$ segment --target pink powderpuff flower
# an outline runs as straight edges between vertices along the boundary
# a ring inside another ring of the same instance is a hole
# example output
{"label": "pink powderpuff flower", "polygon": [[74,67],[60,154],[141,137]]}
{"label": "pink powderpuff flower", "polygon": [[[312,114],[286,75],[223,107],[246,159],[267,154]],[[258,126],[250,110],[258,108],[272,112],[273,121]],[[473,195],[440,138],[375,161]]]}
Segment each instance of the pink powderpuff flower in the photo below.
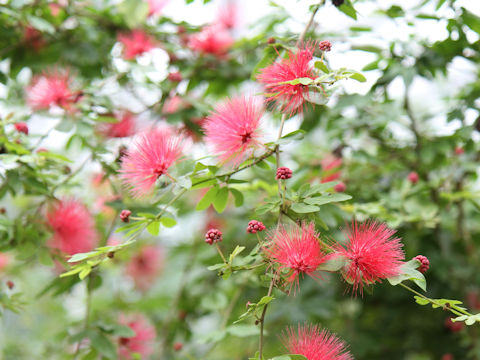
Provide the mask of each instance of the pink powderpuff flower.
{"label": "pink powderpuff flower", "polygon": [[205,141],[218,155],[221,162],[231,162],[235,165],[237,165],[248,156],[252,155],[253,151],[260,145],[259,139],[260,135],[259,127],[261,118],[264,110],[262,101],[258,98],[252,97],[237,97],[228,100],[216,106],[214,112],[209,115],[202,127],[206,135]]}
{"label": "pink powderpuff flower", "polygon": [[268,101],[278,101],[281,111],[286,112],[291,114],[302,111],[304,102],[308,99],[309,87],[301,84],[292,85],[283,83],[294,80],[298,78],[306,78],[315,79],[316,77],[310,62],[313,58],[313,56],[316,45],[314,42],[305,44],[295,52],[290,51],[287,58],[283,58],[260,70],[260,73],[257,78],[262,83],[269,92]]}
{"label": "pink powderpuff flower", "polygon": [[278,264],[278,274],[287,269],[287,276],[286,280],[290,285],[290,291],[292,286],[296,289],[299,285],[299,276],[305,274],[315,278],[320,277],[316,273],[317,268],[329,258],[322,250],[318,239],[320,235],[315,232],[315,227],[313,222],[310,223],[302,223],[300,227],[296,225],[287,227],[280,226],[274,231],[267,234],[268,243],[263,247],[263,251],[268,260],[273,264]]}
{"label": "pink powderpuff flower", "polygon": [[43,75],[34,77],[31,85],[26,89],[27,95],[27,103],[35,110],[47,109],[53,106],[58,106],[66,109],[70,109],[71,105],[77,101],[78,101],[78,94],[75,94],[70,88],[70,84],[71,82],[69,72],[56,69],[45,73]]}
{"label": "pink powderpuff flower", "polygon": [[135,197],[142,197],[151,193],[156,181],[160,176],[165,175],[169,176],[167,170],[181,155],[183,142],[181,138],[172,133],[171,129],[165,128],[163,129],[156,129],[140,134],[134,144],[134,148],[127,150],[125,155],[122,157],[121,176],[123,182],[130,190],[131,194]]}
{"label": "pink powderpuff flower", "polygon": [[194,51],[204,54],[210,54],[223,59],[234,42],[234,41],[229,31],[221,24],[212,24],[203,28],[200,32],[190,36],[188,43],[188,46]]}
{"label": "pink powderpuff flower", "polygon": [[120,359],[125,360],[137,359],[135,354],[139,354],[143,360],[151,356],[154,350],[154,342],[156,335],[155,329],[143,315],[138,314],[130,317],[120,316],[120,323],[131,328],[136,334],[132,337],[121,337],[119,340],[118,354]]}
{"label": "pink powderpuff flower", "polygon": [[147,291],[152,285],[159,274],[163,269],[163,249],[153,246],[145,246],[131,259],[126,268],[126,272],[134,281],[135,287],[141,291]]}
{"label": "pink powderpuff flower", "polygon": [[49,242],[49,246],[59,250],[63,253],[70,255],[87,252],[92,250],[96,246],[98,238],[95,228],[95,222],[93,217],[85,206],[79,200],[73,199],[65,199],[60,201],[51,208],[46,215],[47,221],[53,231],[53,235]]}
{"label": "pink powderpuff flower", "polygon": [[127,60],[134,60],[137,56],[149,51],[155,47],[154,41],[152,37],[147,34],[142,30],[137,29],[132,31],[128,33],[119,34],[117,38],[124,46],[124,58]]}
{"label": "pink powderpuff flower", "polygon": [[113,123],[103,123],[98,125],[98,131],[103,135],[108,138],[119,138],[128,137],[134,135],[136,131],[136,117],[131,113],[127,111],[123,111],[125,112],[120,112],[113,115],[118,121]]}
{"label": "pink powderpuff flower", "polygon": [[350,261],[344,266],[343,275],[345,280],[353,285],[353,293],[359,289],[362,294],[363,286],[372,284],[383,279],[398,275],[404,258],[404,254],[402,247],[401,239],[394,237],[395,231],[389,228],[384,224],[373,221],[369,221],[359,224],[354,221],[347,232],[348,242],[343,246],[337,244],[336,251],[336,255],[343,256]]}
{"label": "pink powderpuff flower", "polygon": [[149,11],[148,15],[151,16],[161,13],[161,12],[166,5],[168,4],[169,0],[147,0],[149,7]]}
{"label": "pink powderpuff flower", "polygon": [[227,29],[233,29],[237,25],[238,15],[237,6],[234,1],[230,1],[220,8],[218,12],[217,17],[216,23],[222,26]]}
{"label": "pink powderpuff flower", "polygon": [[330,333],[326,330],[322,330],[318,325],[308,325],[306,324],[302,326],[300,324],[297,329],[292,327],[288,327],[282,336],[282,341],[289,353],[303,355],[309,360],[353,360],[352,356],[347,350],[346,344],[335,335]]}

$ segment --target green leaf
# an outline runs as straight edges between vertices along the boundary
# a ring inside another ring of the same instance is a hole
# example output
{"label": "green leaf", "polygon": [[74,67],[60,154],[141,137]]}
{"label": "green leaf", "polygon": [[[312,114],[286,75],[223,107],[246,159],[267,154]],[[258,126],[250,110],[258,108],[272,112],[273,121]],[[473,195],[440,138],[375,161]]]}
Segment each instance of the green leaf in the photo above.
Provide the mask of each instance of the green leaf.
{"label": "green leaf", "polygon": [[36,29],[42,32],[45,32],[50,34],[54,34],[55,32],[55,27],[46,20],[42,18],[36,16],[32,16],[30,15],[27,17],[29,25],[33,26]]}
{"label": "green leaf", "polygon": [[98,331],[91,331],[89,335],[92,347],[96,349],[100,353],[104,356],[110,359],[116,359],[117,355],[115,347],[109,339],[102,333]]}
{"label": "green leaf", "polygon": [[349,77],[360,82],[366,82],[366,78],[363,74],[356,72],[349,76]]}
{"label": "green leaf", "polygon": [[203,197],[199,202],[196,207],[196,211],[201,211],[207,209],[212,203],[216,197],[219,188],[218,186],[214,186],[207,191]]}
{"label": "green leaf", "polygon": [[222,187],[224,188],[220,188],[220,189],[216,195],[213,205],[215,209],[218,213],[222,213],[225,209],[227,204],[229,191],[227,187]]}
{"label": "green leaf", "polygon": [[327,65],[323,61],[319,60],[320,61],[316,61],[314,67],[322,71],[327,74],[330,73],[330,70]]}
{"label": "green leaf", "polygon": [[229,264],[232,264],[234,258],[238,255],[243,251],[245,250],[245,247],[237,245],[233,252],[230,254],[229,259]]}
{"label": "green leaf", "polygon": [[411,280],[424,291],[426,291],[426,281],[424,275],[417,270],[420,264],[418,260],[413,259],[408,262],[404,263],[400,268],[400,274],[396,276],[388,278],[387,279],[391,285],[395,286],[406,280]]}
{"label": "green leaf", "polygon": [[158,221],[153,221],[147,226],[147,230],[150,234],[154,236],[158,236],[160,229],[160,222]]}
{"label": "green leaf", "polygon": [[333,272],[337,271],[341,269],[345,266],[348,261],[348,259],[343,256],[335,256],[335,257],[321,264],[318,268],[318,270]]}
{"label": "green leaf", "polygon": [[306,132],[303,130],[299,129],[289,133],[281,137],[276,143],[280,145],[284,145],[289,143],[293,141],[302,140],[304,137]]}
{"label": "green leaf", "polygon": [[333,193],[335,194],[323,195],[319,197],[307,198],[303,201],[310,205],[316,205],[318,206],[323,205],[328,203],[345,201],[350,199],[353,198],[349,195],[341,193]]}
{"label": "green leaf", "polygon": [[238,190],[233,188],[229,188],[230,191],[234,197],[235,201],[235,206],[238,207],[242,206],[244,202],[244,197],[242,193]]}
{"label": "green leaf", "polygon": [[268,304],[275,299],[274,297],[270,296],[263,296],[257,304],[258,305],[264,305]]}
{"label": "green leaf", "polygon": [[252,324],[253,325],[245,325],[239,324],[237,325],[232,325],[227,328],[227,332],[231,335],[233,336],[240,337],[257,336],[259,331],[258,327]]}
{"label": "green leaf", "polygon": [[357,12],[354,8],[350,0],[345,0],[345,2],[339,7],[338,8],[339,10],[348,16],[356,20],[357,20]]}
{"label": "green leaf", "polygon": [[167,217],[162,217],[160,220],[161,224],[166,227],[169,228],[174,227],[177,223],[175,219]]}
{"label": "green leaf", "polygon": [[260,71],[260,69],[264,68],[271,64],[276,58],[278,56],[276,48],[273,46],[269,46],[264,49],[263,58],[256,64],[252,72],[251,77],[252,80],[255,80]]}
{"label": "green leaf", "polygon": [[297,213],[310,213],[319,211],[320,209],[318,206],[310,205],[303,203],[293,203],[291,206],[292,211],[293,211]]}
{"label": "green leaf", "polygon": [[134,28],[144,23],[148,15],[149,10],[149,6],[146,1],[130,0],[125,0],[118,5],[119,12],[123,17],[125,22],[130,28]]}
{"label": "green leaf", "polygon": [[427,305],[431,302],[419,296],[416,296],[415,294],[414,298],[416,302],[417,303],[421,305]]}

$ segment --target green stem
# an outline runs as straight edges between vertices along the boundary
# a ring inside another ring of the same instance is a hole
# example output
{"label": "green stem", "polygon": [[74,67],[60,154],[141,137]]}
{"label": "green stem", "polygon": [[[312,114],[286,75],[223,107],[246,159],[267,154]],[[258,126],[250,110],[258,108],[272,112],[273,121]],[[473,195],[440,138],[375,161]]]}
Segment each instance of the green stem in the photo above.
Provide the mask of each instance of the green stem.
{"label": "green stem", "polygon": [[[91,305],[91,288],[92,274],[90,274],[87,281],[85,285],[86,287],[86,310],[83,331],[87,331],[89,324],[89,316]],[[77,360],[78,357],[80,352],[80,348],[81,342],[84,339],[80,339],[77,344],[76,349],[74,355],[74,360]]]}
{"label": "green stem", "polygon": [[227,264],[226,258],[225,257],[218,244],[219,243],[215,243],[216,248],[224,263]]}
{"label": "green stem", "polygon": [[425,300],[435,305],[444,310],[447,310],[458,316],[464,315],[471,316],[473,315],[464,310],[458,309],[460,310],[456,310],[439,303],[433,299],[427,297],[417,291],[406,285],[402,283],[400,283],[400,285],[409,291],[420,297]]}
{"label": "green stem", "polygon": [[[264,325],[265,317],[268,305],[268,302],[264,307],[261,316],[259,320],[260,326],[259,350],[259,360],[263,360],[263,356],[264,338]],[[275,280],[276,279],[272,278],[267,295],[265,296],[271,296],[272,293]]]}

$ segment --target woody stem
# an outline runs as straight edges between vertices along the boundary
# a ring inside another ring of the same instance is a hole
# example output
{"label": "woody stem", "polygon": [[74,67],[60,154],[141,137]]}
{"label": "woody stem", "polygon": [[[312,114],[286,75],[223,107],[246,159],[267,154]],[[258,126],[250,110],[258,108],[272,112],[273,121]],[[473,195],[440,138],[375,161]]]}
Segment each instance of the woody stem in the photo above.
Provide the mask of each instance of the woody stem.
{"label": "woody stem", "polygon": [[[259,320],[260,325],[260,329],[259,350],[259,359],[262,360],[263,358],[264,335],[264,322],[267,309],[268,305],[268,302],[264,307],[261,316]],[[269,286],[268,292],[266,296],[271,296],[273,289],[275,279],[273,277],[272,279]]]}

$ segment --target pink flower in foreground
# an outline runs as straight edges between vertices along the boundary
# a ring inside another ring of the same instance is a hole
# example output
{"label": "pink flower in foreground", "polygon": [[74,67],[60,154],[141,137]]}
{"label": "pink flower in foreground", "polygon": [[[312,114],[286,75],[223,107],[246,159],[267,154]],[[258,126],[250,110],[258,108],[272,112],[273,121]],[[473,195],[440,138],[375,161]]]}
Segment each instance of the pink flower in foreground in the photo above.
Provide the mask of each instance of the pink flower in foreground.
{"label": "pink flower in foreground", "polygon": [[34,110],[47,109],[53,105],[69,109],[71,105],[77,101],[77,95],[73,93],[70,87],[70,77],[68,71],[53,70],[42,75],[34,77],[31,85],[26,89],[27,95],[27,102]]}
{"label": "pink flower in foreground", "polygon": [[216,106],[214,112],[209,115],[202,126],[206,136],[204,141],[212,147],[213,151],[218,155],[221,162],[232,162],[235,166],[251,154],[260,144],[258,140],[260,136],[259,130],[260,120],[263,114],[263,105],[260,99],[252,97],[237,97],[228,100]]}
{"label": "pink flower in foreground", "polygon": [[167,4],[168,4],[169,0],[147,0],[149,7],[149,16],[155,15],[160,13]]}
{"label": "pink flower in foreground", "polygon": [[299,325],[297,329],[291,327],[287,328],[282,337],[282,341],[289,353],[303,355],[309,360],[353,360],[352,355],[347,351],[347,347],[344,342],[326,330],[322,330],[316,325]]}
{"label": "pink flower in foreground", "polygon": [[152,37],[147,34],[142,30],[136,30],[131,31],[130,33],[119,34],[118,39],[124,46],[124,58],[127,60],[134,60],[137,56],[149,51],[155,47],[154,41]]}
{"label": "pink flower in foreground", "polygon": [[295,225],[287,227],[281,226],[267,235],[269,242],[263,247],[263,251],[269,261],[274,264],[278,264],[278,273],[287,270],[287,277],[286,279],[290,286],[298,287],[299,283],[299,276],[305,274],[314,278],[318,278],[316,271],[319,265],[327,260],[327,256],[322,250],[318,239],[319,235],[315,231],[314,222],[310,223],[302,223],[301,227]]}
{"label": "pink flower in foreground", "polygon": [[220,57],[224,57],[234,42],[233,38],[227,29],[222,24],[212,24],[214,25],[205,26],[200,32],[195,34],[190,37],[188,44],[191,49],[199,53],[210,54]]}
{"label": "pink flower in foreground", "polygon": [[176,136],[168,129],[155,129],[139,135],[134,144],[134,148],[127,150],[125,155],[122,158],[121,173],[121,177],[125,185],[130,188],[132,195],[136,197],[141,197],[147,195],[152,191],[156,181],[162,175],[168,175],[167,169],[181,156],[182,144],[180,137]]}
{"label": "pink flower in foreground", "polygon": [[126,272],[134,281],[136,288],[142,291],[148,290],[154,282],[156,278],[163,269],[163,253],[162,249],[154,246],[145,246],[140,251],[140,252],[131,259],[126,268]]}
{"label": "pink flower in foreground", "polygon": [[113,115],[119,122],[111,123],[103,123],[98,126],[98,129],[100,133],[109,138],[119,138],[128,137],[134,135],[136,131],[136,117],[131,113],[127,111]]}
{"label": "pink flower in foreground", "polygon": [[49,246],[69,255],[91,251],[96,245],[98,237],[95,228],[95,222],[93,217],[84,205],[79,201],[75,199],[67,199],[60,201],[51,208],[47,214],[47,222],[53,230],[53,235],[49,242]]}
{"label": "pink flower in foreground", "polygon": [[291,85],[282,82],[291,81],[300,78],[305,78],[316,79],[314,71],[309,63],[312,60],[315,47],[315,43],[305,45],[294,53],[290,51],[287,58],[283,58],[260,70],[260,74],[258,76],[258,80],[265,85],[265,87],[269,93],[268,101],[278,101],[280,108],[283,112],[293,113],[297,111],[302,111],[303,105],[306,99],[308,99],[309,87],[301,84]]}
{"label": "pink flower in foreground", "polygon": [[140,354],[142,359],[147,359],[153,352],[154,341],[156,336],[156,332],[155,329],[143,315],[138,314],[129,318],[121,317],[120,322],[121,324],[129,327],[135,332],[135,336],[128,338],[122,336],[119,340],[119,344],[118,351],[120,359],[125,360],[136,359],[135,354]]}
{"label": "pink flower in foreground", "polygon": [[388,228],[385,224],[372,221],[359,224],[354,221],[347,233],[348,240],[345,246],[337,245],[337,254],[343,256],[349,260],[344,269],[343,277],[349,282],[353,284],[353,292],[362,291],[364,285],[369,285],[386,278],[398,275],[400,267],[404,259],[404,255],[400,238],[393,237],[395,231]]}

